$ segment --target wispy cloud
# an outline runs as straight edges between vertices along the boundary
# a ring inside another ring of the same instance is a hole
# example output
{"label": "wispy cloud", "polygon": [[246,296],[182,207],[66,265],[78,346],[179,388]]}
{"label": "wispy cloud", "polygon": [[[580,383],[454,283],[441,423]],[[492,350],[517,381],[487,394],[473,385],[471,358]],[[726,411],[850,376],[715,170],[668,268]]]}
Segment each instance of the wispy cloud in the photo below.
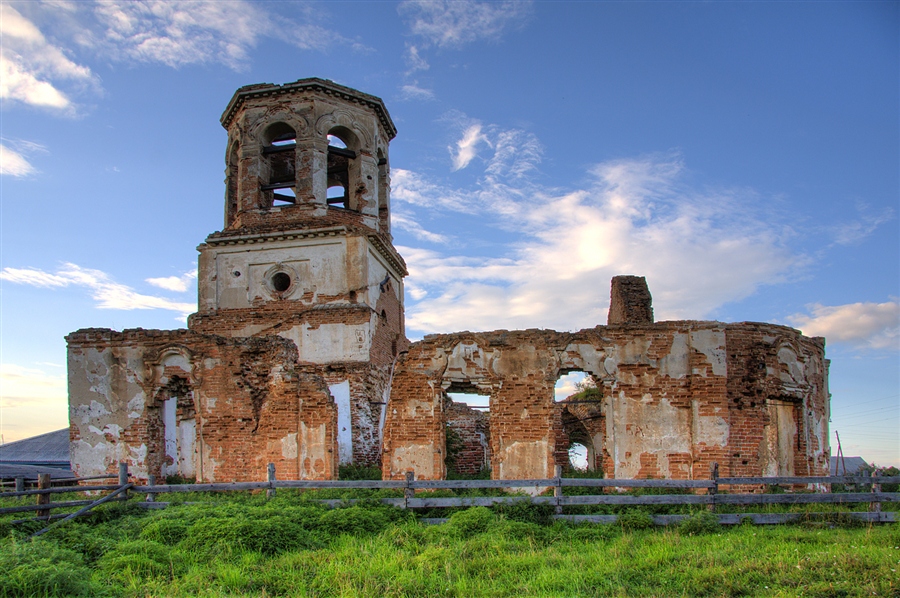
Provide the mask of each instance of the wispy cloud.
{"label": "wispy cloud", "polygon": [[421,38],[424,43],[440,47],[457,47],[467,43],[483,39],[494,39],[502,35],[506,30],[520,26],[526,21],[532,10],[532,1],[520,1],[480,2],[472,0],[407,0],[400,3],[398,10],[408,23],[411,33]]}
{"label": "wispy cloud", "polygon": [[36,168],[27,160],[25,156],[9,147],[5,143],[0,143],[0,175],[4,175],[18,177],[25,177],[37,172]]}
{"label": "wispy cloud", "polygon": [[393,225],[411,234],[417,239],[428,242],[433,243],[443,244],[448,242],[448,238],[444,235],[426,230],[419,222],[409,215],[397,210],[392,213],[391,221]]}
{"label": "wispy cloud", "polygon": [[874,232],[880,225],[894,219],[895,214],[893,209],[886,207],[877,213],[872,213],[871,208],[862,202],[858,202],[856,208],[858,213],[856,218],[849,219],[836,228],[834,232],[835,242],[840,245],[851,245],[859,243]]}
{"label": "wispy cloud", "polygon": [[[121,60],[160,63],[173,67],[195,64],[220,62],[234,69],[244,68],[248,60],[248,53],[256,44],[262,32],[276,32],[284,30],[275,26],[272,16],[259,4],[239,0],[228,2],[186,2],[155,0],[136,1],[131,0],[96,3],[93,12],[102,29],[95,42],[108,54]],[[296,24],[291,30],[291,43],[308,48],[323,48],[327,41],[327,32],[317,27]]]}
{"label": "wispy cloud", "polygon": [[150,278],[144,279],[150,284],[159,288],[175,292],[186,292],[197,278],[197,270],[195,269],[180,276],[174,276],[154,278]]}
{"label": "wispy cloud", "polygon": [[808,306],[809,314],[795,314],[788,317],[788,321],[808,336],[824,336],[828,342],[846,343],[856,348],[900,350],[900,302],[893,300],[882,303],[865,302],[831,306],[816,304]]}
{"label": "wispy cloud", "polygon": [[461,137],[455,144],[455,147],[448,148],[452,156],[453,170],[456,171],[465,168],[476,157],[478,150],[478,145],[482,143],[488,143],[487,137],[482,134],[482,125],[479,123],[475,123],[466,128]]}
{"label": "wispy cloud", "polygon": [[100,80],[83,62],[89,55],[117,62],[161,64],[176,68],[196,64],[222,64],[236,71],[248,68],[250,51],[264,38],[273,38],[302,49],[323,50],[342,43],[365,52],[367,48],[313,22],[314,11],[294,11],[302,20],[285,17],[267,10],[270,5],[244,0],[220,1],[138,0],[105,0],[100,2],[35,2],[12,5],[8,3],[0,4],[0,23],[3,42],[0,57],[0,98],[71,115],[77,114],[76,94],[85,90],[101,91]]}
{"label": "wispy cloud", "polygon": [[418,82],[414,82],[412,83],[401,86],[401,99],[406,100],[430,100],[434,99],[434,92],[431,90],[422,88],[418,86]]}
{"label": "wispy cloud", "polygon": [[129,286],[113,281],[109,275],[99,270],[83,268],[73,263],[66,263],[54,273],[49,273],[39,269],[29,268],[4,268],[0,273],[0,279],[12,283],[47,288],[82,287],[89,290],[93,299],[97,301],[97,307],[101,309],[131,310],[140,309],[161,309],[177,312],[185,316],[196,311],[196,304],[176,301],[162,297],[138,293]]}
{"label": "wispy cloud", "polygon": [[414,219],[418,210],[428,210],[431,218],[443,211],[473,214],[486,229],[480,235],[490,235],[490,228],[520,237],[502,257],[464,256],[438,249],[402,248],[417,292],[407,306],[408,328],[421,332],[544,326],[559,329],[577,329],[605,322],[610,278],[618,274],[647,275],[659,319],[694,319],[707,317],[722,305],[751,295],[760,285],[781,282],[808,262],[787,247],[792,234],[777,218],[753,207],[761,203],[752,190],[694,188],[682,182],[684,166],[679,155],[656,155],[601,163],[588,170],[589,180],[579,188],[563,190],[542,187],[533,176],[541,155],[539,141],[525,132],[487,127],[493,140],[477,183],[467,189],[455,188],[410,171],[398,172],[395,196]]}
{"label": "wispy cloud", "polygon": [[78,64],[66,56],[62,48],[48,41],[36,25],[9,4],[4,3],[0,5],[0,36],[3,40],[0,56],[0,99],[51,110],[65,114],[74,114],[74,106],[68,94],[59,89],[60,83],[69,82],[84,84],[96,84],[96,78],[88,67]]}
{"label": "wispy cloud", "polygon": [[407,45],[405,59],[409,69],[405,74],[408,76],[420,71],[428,70],[430,67],[429,63],[420,55],[418,47],[414,45]]}

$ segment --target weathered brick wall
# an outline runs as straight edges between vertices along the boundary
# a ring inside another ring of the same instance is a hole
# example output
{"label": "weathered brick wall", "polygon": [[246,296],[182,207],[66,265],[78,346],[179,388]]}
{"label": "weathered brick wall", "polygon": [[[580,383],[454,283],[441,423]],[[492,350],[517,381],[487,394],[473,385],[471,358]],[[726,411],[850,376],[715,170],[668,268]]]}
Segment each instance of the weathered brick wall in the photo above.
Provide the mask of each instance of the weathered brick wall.
{"label": "weathered brick wall", "polygon": [[[826,365],[821,340],[804,338],[795,330],[783,326],[682,321],[651,324],[598,327],[573,333],[538,330],[432,335],[412,345],[409,352],[398,362],[385,431],[385,476],[397,477],[409,469],[421,470],[406,454],[415,445],[419,462],[429,446],[434,455],[443,449],[437,390],[472,389],[491,396],[490,423],[492,475],[495,479],[546,477],[554,464],[564,464],[573,429],[591,439],[595,455],[607,477],[695,479],[708,478],[712,462],[720,464],[720,475],[760,475],[773,470],[779,459],[799,475],[818,474],[827,463],[827,410]],[[595,378],[604,398],[599,406],[564,408],[553,402],[553,385],[562,373],[580,369]],[[790,420],[781,406],[778,427],[773,427],[770,407],[757,399],[751,408],[748,402],[753,395],[798,403],[796,420]],[[766,368],[759,368],[757,353],[768,355]],[[439,468],[430,468],[422,476],[437,476]],[[751,361],[759,374],[749,373]]]}
{"label": "weathered brick wall", "polygon": [[[161,401],[169,397],[167,390],[176,380],[188,390],[178,402],[178,418],[196,418],[196,436],[191,441],[196,477],[204,481],[264,480],[266,464],[273,461],[280,472],[289,477],[328,479],[336,477],[335,407],[324,379],[313,368],[297,364],[296,346],[288,340],[276,337],[234,339],[185,331],[128,330],[124,332],[90,329],[68,335],[70,384],[70,433],[73,449],[73,465],[81,476],[115,471],[117,461],[125,460],[136,477],[162,476],[161,467],[167,460],[162,431]],[[188,396],[194,405],[183,404]]]}
{"label": "weathered brick wall", "polygon": [[614,276],[611,282],[611,296],[608,314],[608,325],[631,324],[652,324],[654,320],[653,316],[652,299],[645,278],[637,276]]}

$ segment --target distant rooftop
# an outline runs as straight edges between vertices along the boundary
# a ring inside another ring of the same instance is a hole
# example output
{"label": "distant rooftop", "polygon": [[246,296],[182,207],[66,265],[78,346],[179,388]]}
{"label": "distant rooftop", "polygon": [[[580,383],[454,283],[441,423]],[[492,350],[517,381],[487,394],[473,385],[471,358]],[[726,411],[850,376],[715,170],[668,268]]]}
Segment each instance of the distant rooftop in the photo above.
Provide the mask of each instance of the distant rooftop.
{"label": "distant rooftop", "polygon": [[0,445],[0,463],[12,465],[28,465],[69,468],[70,464],[69,447],[69,428],[63,429]]}
{"label": "distant rooftop", "polygon": [[845,457],[841,458],[832,456],[830,459],[830,476],[843,475],[854,475],[861,469],[870,465],[860,457]]}

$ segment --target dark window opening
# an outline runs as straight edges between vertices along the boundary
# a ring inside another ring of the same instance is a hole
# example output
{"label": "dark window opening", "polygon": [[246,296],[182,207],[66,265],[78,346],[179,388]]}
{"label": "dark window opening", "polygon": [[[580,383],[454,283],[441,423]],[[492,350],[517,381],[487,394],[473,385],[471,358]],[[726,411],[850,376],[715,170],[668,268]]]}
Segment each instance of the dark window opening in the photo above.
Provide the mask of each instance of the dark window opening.
{"label": "dark window opening", "polygon": [[289,289],[292,281],[290,276],[286,273],[282,272],[278,272],[272,276],[271,281],[273,289],[277,292],[282,293]]}

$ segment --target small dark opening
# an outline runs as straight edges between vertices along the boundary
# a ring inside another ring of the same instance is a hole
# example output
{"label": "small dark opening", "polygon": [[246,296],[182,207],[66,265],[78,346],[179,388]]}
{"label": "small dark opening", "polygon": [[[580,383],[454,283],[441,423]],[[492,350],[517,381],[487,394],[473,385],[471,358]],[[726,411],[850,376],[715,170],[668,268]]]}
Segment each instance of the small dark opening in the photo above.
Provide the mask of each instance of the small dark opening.
{"label": "small dark opening", "polygon": [[272,278],[272,285],[275,291],[280,292],[284,292],[290,287],[291,283],[291,277],[287,274],[283,272],[277,272]]}

